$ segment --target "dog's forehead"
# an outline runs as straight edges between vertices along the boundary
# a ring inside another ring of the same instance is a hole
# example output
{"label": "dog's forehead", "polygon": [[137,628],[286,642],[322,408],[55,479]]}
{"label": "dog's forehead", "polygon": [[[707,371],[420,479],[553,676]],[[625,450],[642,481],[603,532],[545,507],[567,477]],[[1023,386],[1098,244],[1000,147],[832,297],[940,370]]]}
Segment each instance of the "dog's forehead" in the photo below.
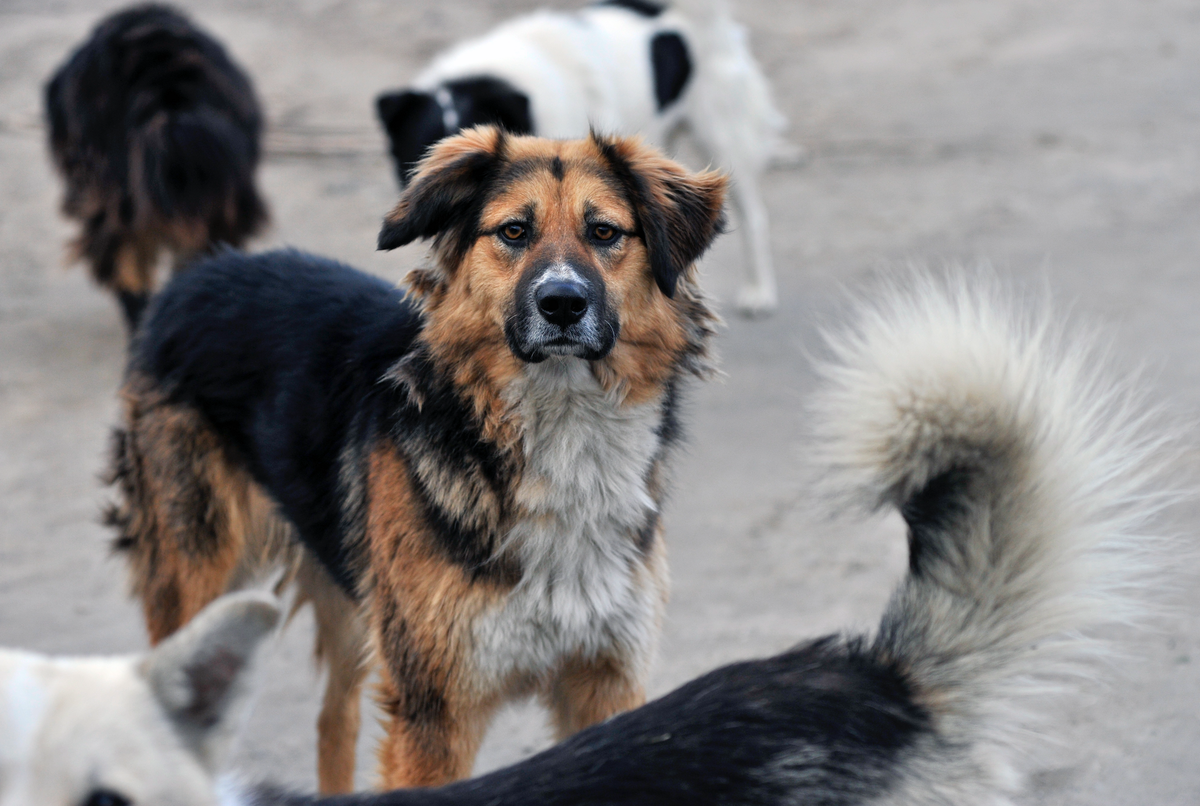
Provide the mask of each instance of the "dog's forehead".
{"label": "dog's forehead", "polygon": [[620,181],[593,145],[587,142],[563,142],[522,139],[510,150],[500,171],[492,193],[481,214],[481,223],[484,228],[498,226],[510,218],[532,212],[534,216],[564,215],[578,219],[590,215],[604,218],[607,222],[626,229],[635,228],[634,213]]}

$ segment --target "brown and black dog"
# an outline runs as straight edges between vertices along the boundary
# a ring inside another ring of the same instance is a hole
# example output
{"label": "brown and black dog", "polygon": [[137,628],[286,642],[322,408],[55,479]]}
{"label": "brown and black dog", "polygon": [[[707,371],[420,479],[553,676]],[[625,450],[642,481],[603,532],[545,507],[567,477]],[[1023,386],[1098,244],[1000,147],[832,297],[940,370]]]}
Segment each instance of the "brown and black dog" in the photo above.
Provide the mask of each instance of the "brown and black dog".
{"label": "brown and black dog", "polygon": [[239,246],[266,222],[267,210],[255,186],[254,175],[259,157],[262,114],[250,80],[218,43],[174,9],[160,5],[139,5],[108,16],[56,72],[44,90],[52,156],[67,185],[62,210],[83,227],[73,246],[74,257],[88,261],[95,281],[116,293],[131,329],[136,325],[153,287],[153,273],[161,250],[174,252],[176,267],[219,244]]}
{"label": "brown and black dog", "polygon": [[410,275],[407,292],[344,266],[296,252],[217,255],[174,279],[152,306],[132,351],[112,472],[124,499],[112,512],[154,642],[177,630],[212,599],[279,561],[290,562],[301,599],[316,605],[318,651],[332,667],[319,728],[321,789],[340,792],[352,784],[358,694],[370,645],[380,662],[388,729],[379,751],[384,786],[432,785],[467,776],[492,713],[514,696],[540,695],[561,737],[642,703],[668,587],[660,514],[673,450],[680,438],[679,399],[687,378],[711,373],[709,346],[717,321],[696,285],[693,264],[722,228],[726,179],[718,173],[693,174],[633,139],[544,140],[482,127],[440,142],[426,158],[381,230],[380,249],[432,238],[432,262]]}

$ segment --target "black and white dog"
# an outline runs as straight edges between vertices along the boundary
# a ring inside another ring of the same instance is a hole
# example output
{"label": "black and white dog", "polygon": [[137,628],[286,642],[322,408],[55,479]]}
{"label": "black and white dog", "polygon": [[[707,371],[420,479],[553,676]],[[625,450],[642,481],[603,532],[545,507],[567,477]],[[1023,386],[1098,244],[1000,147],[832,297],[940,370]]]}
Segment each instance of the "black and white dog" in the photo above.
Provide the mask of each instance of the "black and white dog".
{"label": "black and white dog", "polygon": [[773,310],[777,296],[771,257],[767,212],[760,189],[761,176],[770,160],[786,151],[781,133],[786,121],[773,103],[768,82],[749,50],[745,30],[729,16],[721,0],[686,0],[667,8],[649,0],[608,0],[575,12],[540,11],[509,21],[484,36],[461,43],[435,58],[407,89],[380,95],[376,109],[387,133],[401,185],[405,183],[430,144],[461,129],[490,122],[512,131],[559,139],[584,138],[590,130],[639,135],[665,148],[685,129],[712,163],[732,174],[731,198],[742,234],[748,279],[738,296],[738,308],[749,315]]}

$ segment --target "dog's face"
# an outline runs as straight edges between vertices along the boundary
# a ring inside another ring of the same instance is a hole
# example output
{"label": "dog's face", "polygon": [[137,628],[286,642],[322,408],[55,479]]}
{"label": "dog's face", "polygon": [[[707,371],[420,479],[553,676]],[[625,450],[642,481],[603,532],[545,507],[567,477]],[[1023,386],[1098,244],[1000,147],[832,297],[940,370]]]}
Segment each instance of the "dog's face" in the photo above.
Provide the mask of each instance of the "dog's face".
{"label": "dog's face", "polygon": [[534,364],[555,356],[597,362],[622,349],[634,350],[650,341],[670,344],[681,327],[677,288],[692,283],[692,266],[721,228],[725,178],[715,173],[692,174],[636,140],[591,138],[574,142],[510,136],[491,128],[479,128],[441,142],[426,159],[380,234],[380,248],[390,249],[421,237],[434,237],[437,265],[410,278],[413,289],[424,295],[431,328],[453,328],[445,337],[485,344],[501,340],[519,361]]}
{"label": "dog's face", "polygon": [[215,806],[219,801],[216,773],[245,706],[246,672],[255,648],[279,618],[276,606],[259,594],[246,594],[218,600],[182,630],[145,656],[108,658],[51,658],[30,653],[0,650],[0,806]]}

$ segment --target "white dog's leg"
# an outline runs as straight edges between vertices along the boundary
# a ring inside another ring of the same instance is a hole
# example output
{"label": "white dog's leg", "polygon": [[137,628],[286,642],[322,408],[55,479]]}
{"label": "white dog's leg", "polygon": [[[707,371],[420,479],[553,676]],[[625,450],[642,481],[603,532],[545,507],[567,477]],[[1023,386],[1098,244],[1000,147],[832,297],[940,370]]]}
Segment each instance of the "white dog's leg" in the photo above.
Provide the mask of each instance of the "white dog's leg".
{"label": "white dog's leg", "polygon": [[738,171],[734,170],[731,191],[731,197],[742,231],[745,281],[738,293],[737,307],[740,312],[748,316],[766,315],[777,308],[777,291],[772,259],[767,210],[760,191],[758,173],[750,170]]}

